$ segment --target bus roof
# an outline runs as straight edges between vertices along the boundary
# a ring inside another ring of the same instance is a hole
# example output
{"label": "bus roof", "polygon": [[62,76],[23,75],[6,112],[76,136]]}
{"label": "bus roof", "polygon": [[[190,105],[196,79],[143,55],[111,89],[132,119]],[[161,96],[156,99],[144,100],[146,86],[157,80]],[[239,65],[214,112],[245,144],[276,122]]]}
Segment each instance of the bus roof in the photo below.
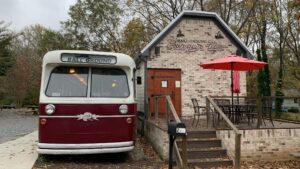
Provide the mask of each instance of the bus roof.
{"label": "bus roof", "polygon": [[[46,53],[43,58],[43,66],[50,63],[65,63],[69,64],[73,62],[63,62],[61,56],[63,54],[74,54],[95,55],[114,56],[117,58],[116,63],[110,64],[112,63],[101,63],[101,65],[111,65],[124,66],[135,67],[135,63],[132,57],[129,56],[125,54],[120,53],[108,52],[91,51],[77,50],[54,50],[56,51],[51,51]],[[99,65],[99,63],[79,63],[79,62],[76,64],[84,64],[95,65]]]}

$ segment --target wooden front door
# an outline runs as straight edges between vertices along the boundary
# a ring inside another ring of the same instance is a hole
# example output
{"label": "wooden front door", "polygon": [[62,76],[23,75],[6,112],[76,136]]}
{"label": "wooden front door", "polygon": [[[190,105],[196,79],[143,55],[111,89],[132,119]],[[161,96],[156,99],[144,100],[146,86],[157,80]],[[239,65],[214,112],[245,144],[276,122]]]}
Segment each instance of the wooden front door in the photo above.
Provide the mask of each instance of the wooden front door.
{"label": "wooden front door", "polygon": [[[170,95],[174,106],[179,117],[181,117],[181,70],[177,69],[148,69],[147,76],[147,91],[149,107],[149,111],[153,116],[154,110],[154,100],[153,96],[162,95]],[[158,108],[159,116],[166,117],[165,112],[166,114],[166,101],[163,97],[163,99],[158,99]]]}

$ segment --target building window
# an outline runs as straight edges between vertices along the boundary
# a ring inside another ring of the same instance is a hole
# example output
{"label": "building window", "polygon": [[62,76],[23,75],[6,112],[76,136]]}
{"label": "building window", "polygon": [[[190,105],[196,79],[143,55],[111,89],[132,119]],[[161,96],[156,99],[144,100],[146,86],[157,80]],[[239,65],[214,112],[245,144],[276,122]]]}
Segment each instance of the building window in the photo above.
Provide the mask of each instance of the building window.
{"label": "building window", "polygon": [[168,81],[161,81],[161,87],[163,88],[167,88],[168,86]]}
{"label": "building window", "polygon": [[155,54],[158,55],[160,54],[160,47],[155,47]]}
{"label": "building window", "polygon": [[137,84],[140,85],[142,84],[142,80],[141,76],[137,76]]}

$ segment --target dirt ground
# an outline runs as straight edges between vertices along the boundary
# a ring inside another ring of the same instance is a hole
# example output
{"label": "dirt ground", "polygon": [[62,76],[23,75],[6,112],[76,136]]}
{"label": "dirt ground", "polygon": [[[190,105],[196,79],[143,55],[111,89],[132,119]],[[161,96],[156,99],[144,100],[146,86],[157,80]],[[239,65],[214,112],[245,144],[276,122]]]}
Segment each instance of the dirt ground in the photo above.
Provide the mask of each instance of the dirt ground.
{"label": "dirt ground", "polygon": [[67,155],[60,156],[56,156],[44,155],[39,157],[34,166],[33,169],[94,169],[98,168],[111,169],[137,169],[168,168],[167,164],[160,159],[160,158],[155,152],[147,141],[143,138],[137,138],[135,148],[133,152],[127,153],[107,154],[87,155],[65,156]]}
{"label": "dirt ground", "polygon": [[[137,138],[136,142],[136,146],[135,150],[129,153],[107,154],[87,155],[65,156],[46,156],[44,155],[39,157],[34,166],[33,169],[96,169],[100,168],[109,169],[168,169],[167,161],[162,161],[152,148],[148,142],[143,138]],[[300,169],[300,160],[294,160],[292,161],[280,161],[264,162],[260,161],[244,162],[242,164],[241,169]],[[218,167],[213,169],[233,169],[233,167]],[[190,167],[196,169],[202,169],[199,167]],[[176,166],[174,169],[178,169]]]}

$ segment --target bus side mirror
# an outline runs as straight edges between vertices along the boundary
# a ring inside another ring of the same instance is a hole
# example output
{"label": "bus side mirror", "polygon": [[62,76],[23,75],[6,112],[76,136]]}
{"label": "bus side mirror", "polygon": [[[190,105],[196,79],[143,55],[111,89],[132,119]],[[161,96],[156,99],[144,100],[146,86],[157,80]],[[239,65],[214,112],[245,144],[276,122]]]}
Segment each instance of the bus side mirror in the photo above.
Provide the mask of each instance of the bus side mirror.
{"label": "bus side mirror", "polygon": [[174,136],[185,136],[187,135],[186,128],[185,124],[183,123],[178,123],[174,121],[170,121],[172,122],[169,122],[168,127],[168,134]]}

